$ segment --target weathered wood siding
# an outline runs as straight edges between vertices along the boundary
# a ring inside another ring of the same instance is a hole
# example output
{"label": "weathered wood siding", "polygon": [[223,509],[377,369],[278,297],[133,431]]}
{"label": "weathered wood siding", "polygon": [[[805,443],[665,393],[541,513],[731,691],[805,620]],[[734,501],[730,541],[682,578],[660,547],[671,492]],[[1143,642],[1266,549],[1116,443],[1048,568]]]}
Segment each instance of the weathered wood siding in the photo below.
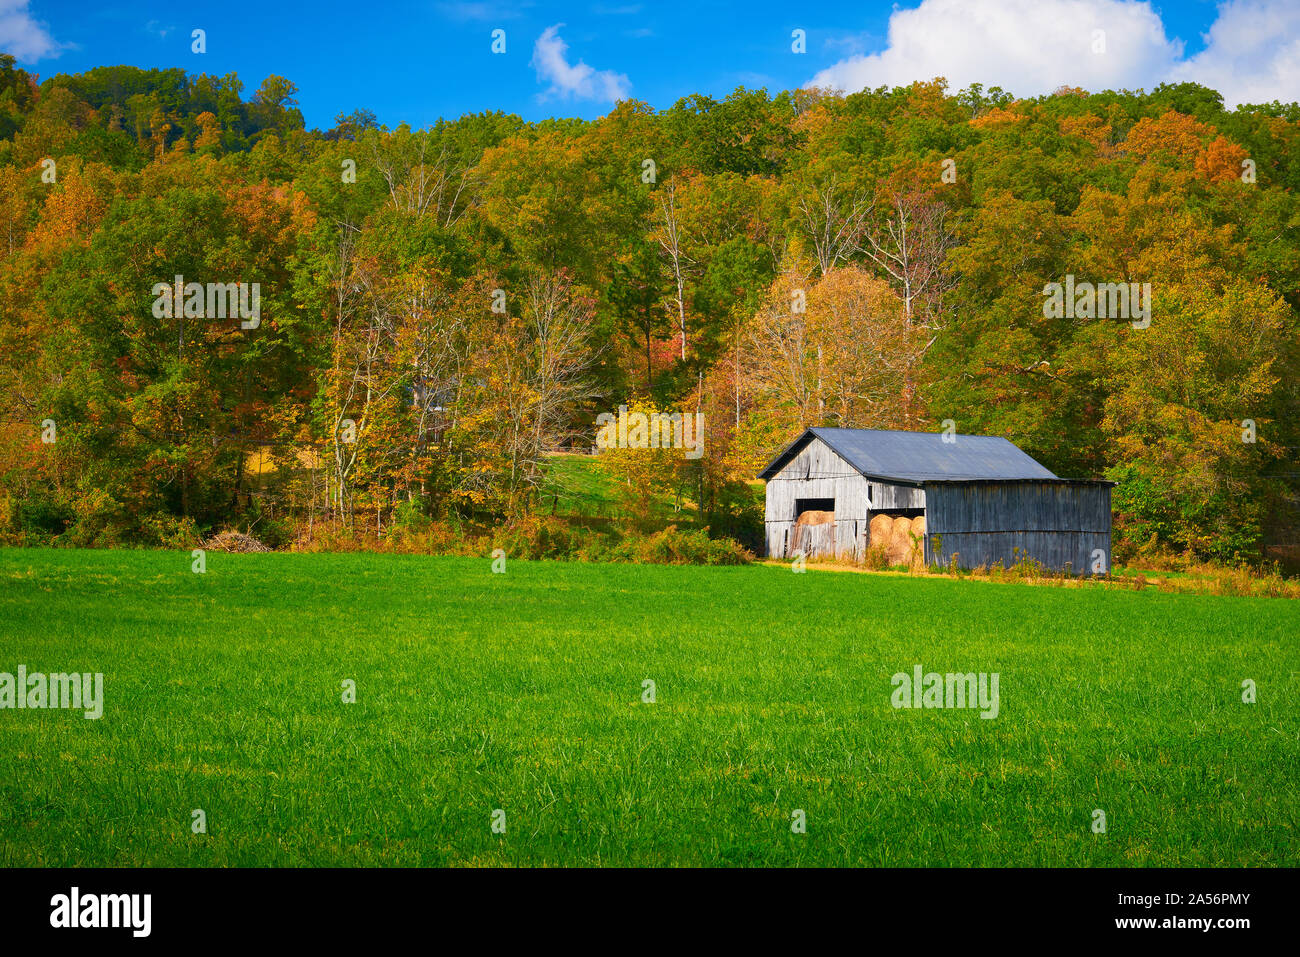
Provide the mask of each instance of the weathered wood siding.
{"label": "weathered wood siding", "polygon": [[[804,554],[860,558],[864,552],[871,512],[925,507],[925,494],[922,489],[869,481],[821,440],[815,439],[767,483],[765,517],[766,549],[768,557],[791,557],[801,547],[797,538],[808,540],[816,550]],[[797,502],[801,499],[833,499],[835,503],[835,522],[832,533],[824,525],[810,533],[806,528],[800,537],[796,535]]]}
{"label": "weathered wood siding", "polygon": [[926,483],[926,562],[947,565],[955,552],[959,567],[970,568],[1001,562],[1006,567],[1017,561],[1016,549],[1051,569],[1062,570],[1068,564],[1074,573],[1091,573],[1094,549],[1103,551],[1107,570],[1110,565],[1111,526],[1110,487],[1107,483],[1016,481],[982,481],[965,483]]}
{"label": "weathered wood siding", "polygon": [[837,553],[837,526],[833,524],[795,526],[793,525],[787,550],[789,556],[801,551],[808,557],[826,555],[833,555]]}

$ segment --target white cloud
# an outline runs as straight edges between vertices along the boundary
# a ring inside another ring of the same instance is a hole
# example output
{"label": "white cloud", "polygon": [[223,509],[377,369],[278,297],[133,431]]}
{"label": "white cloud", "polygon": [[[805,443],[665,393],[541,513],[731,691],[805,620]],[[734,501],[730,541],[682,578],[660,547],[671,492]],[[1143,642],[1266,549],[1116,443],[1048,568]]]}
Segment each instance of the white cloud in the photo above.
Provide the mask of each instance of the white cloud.
{"label": "white cloud", "polygon": [[[890,17],[886,49],[878,53],[850,57],[817,74],[810,84],[852,90],[885,85],[896,86],[944,75],[954,89],[976,82],[1025,95],[1049,92],[1065,84],[1093,89],[1147,86],[1151,77],[1166,73],[1181,54],[1181,44],[1166,38],[1162,22],[1148,3],[1122,0],[925,0],[916,9],[897,9]],[[1104,52],[1094,52],[1095,31],[1104,31]]]}
{"label": "white cloud", "polygon": [[60,43],[53,38],[46,25],[33,19],[29,8],[29,0],[0,0],[0,51],[12,54],[18,61],[27,64],[49,57],[56,57],[68,46]]}
{"label": "white cloud", "polygon": [[[1219,91],[1230,108],[1240,102],[1300,99],[1300,5],[1294,0],[1231,0],[1221,5],[1202,52],[1184,59],[1182,41],[1167,37],[1162,19],[1146,0],[924,0],[914,9],[896,9],[890,17],[886,47],[874,54],[851,56],[818,73],[808,84],[854,91],[883,85],[896,86],[944,75],[955,90],[976,82],[1024,95],[1046,94],[1065,84],[1090,90],[1152,88],[1160,82],[1194,81]],[[1096,30],[1104,33],[1104,52],[1095,52]]]}
{"label": "white cloud", "polygon": [[1264,103],[1276,99],[1287,103],[1300,99],[1300,5],[1293,0],[1232,0],[1219,6],[1219,16],[1206,36],[1206,49],[1174,68],[1170,78],[1179,81],[1193,81],[1220,91],[1230,108],[1242,103]]}
{"label": "white cloud", "polygon": [[536,41],[531,62],[540,80],[549,83],[548,89],[542,94],[542,98],[553,96],[611,102],[626,98],[631,86],[627,76],[609,70],[597,71],[580,60],[574,65],[570,65],[566,56],[568,47],[558,35],[558,30],[564,24],[557,24],[546,29]]}

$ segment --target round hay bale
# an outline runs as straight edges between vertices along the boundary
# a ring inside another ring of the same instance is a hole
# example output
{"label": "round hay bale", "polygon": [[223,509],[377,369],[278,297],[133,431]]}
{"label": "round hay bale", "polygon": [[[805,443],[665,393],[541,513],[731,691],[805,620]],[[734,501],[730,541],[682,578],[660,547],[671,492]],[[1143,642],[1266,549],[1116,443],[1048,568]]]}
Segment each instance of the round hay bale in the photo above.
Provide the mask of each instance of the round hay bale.
{"label": "round hay bale", "polygon": [[834,524],[834,511],[808,510],[801,513],[796,520],[796,524],[802,526]]}
{"label": "round hay bale", "polygon": [[909,564],[912,548],[912,542],[910,536],[912,520],[906,517],[900,517],[893,520],[891,535],[888,546],[888,560],[891,565],[902,564]]}
{"label": "round hay bale", "polygon": [[869,524],[869,547],[887,547],[892,536],[893,520],[890,515],[882,514],[874,515]]}
{"label": "round hay bale", "polygon": [[913,542],[913,551],[909,562],[915,567],[921,567],[924,563],[924,543],[926,532],[926,523],[924,515],[913,519],[910,532]]}

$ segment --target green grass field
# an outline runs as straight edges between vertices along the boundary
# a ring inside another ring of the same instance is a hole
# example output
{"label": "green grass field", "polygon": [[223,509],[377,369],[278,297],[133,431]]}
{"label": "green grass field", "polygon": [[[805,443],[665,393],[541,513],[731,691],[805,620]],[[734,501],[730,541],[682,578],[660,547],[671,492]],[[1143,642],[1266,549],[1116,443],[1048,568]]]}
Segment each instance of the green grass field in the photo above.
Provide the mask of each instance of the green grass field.
{"label": "green grass field", "polygon": [[[104,672],[105,708],[97,722],[72,711],[0,710],[0,865],[1294,865],[1300,856],[1300,607],[1295,602],[1059,588],[754,567],[713,568],[509,562],[505,575],[491,574],[489,560],[373,555],[207,555],[207,574],[192,574],[189,553],[0,550],[0,672]],[[919,664],[928,670],[1000,673],[1000,716],[987,721],[974,710],[894,710],[890,676]],[[205,810],[209,833],[191,833],[192,809]],[[342,680],[357,681],[357,704],[341,702]],[[1243,704],[1241,682],[1257,682],[1258,703]],[[1093,809],[1105,810],[1107,832],[1092,833]],[[807,833],[791,832],[794,810],[806,812]],[[656,703],[642,703],[643,680],[656,682]],[[492,832],[493,810],[505,810],[505,834]]]}

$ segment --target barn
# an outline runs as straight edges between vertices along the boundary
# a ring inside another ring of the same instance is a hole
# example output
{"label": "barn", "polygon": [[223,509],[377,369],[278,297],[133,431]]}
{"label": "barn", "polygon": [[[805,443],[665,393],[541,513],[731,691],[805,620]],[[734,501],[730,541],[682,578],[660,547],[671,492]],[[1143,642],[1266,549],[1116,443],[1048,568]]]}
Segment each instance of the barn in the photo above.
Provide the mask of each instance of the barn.
{"label": "barn", "polygon": [[891,547],[891,564],[915,542],[925,563],[947,565],[954,560],[961,568],[1011,564],[1026,555],[1050,569],[1084,574],[1110,570],[1111,482],[1060,478],[1003,437],[833,428],[809,428],[758,475],[766,481],[765,538],[769,558],[820,557],[861,560],[872,545]]}

